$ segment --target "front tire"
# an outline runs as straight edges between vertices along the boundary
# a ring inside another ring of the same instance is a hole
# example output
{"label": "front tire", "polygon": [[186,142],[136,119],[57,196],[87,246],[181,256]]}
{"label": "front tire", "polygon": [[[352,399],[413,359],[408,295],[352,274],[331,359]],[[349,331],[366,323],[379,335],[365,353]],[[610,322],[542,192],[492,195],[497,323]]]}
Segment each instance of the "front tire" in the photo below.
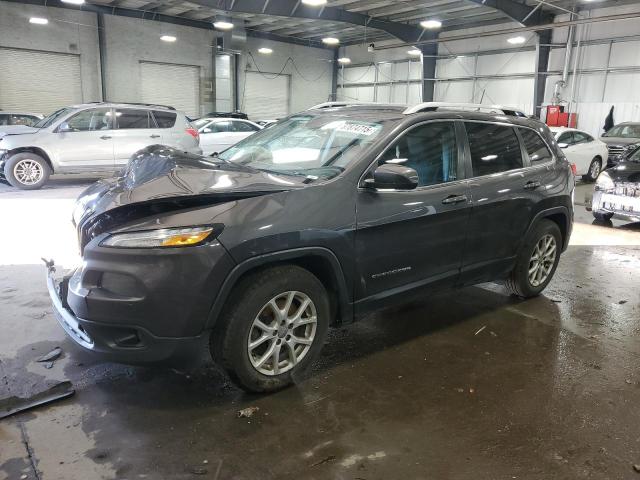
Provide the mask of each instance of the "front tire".
{"label": "front tire", "polygon": [[589,169],[587,174],[583,176],[583,179],[592,182],[596,180],[602,170],[602,159],[599,157],[595,157],[590,164]]}
{"label": "front tire", "polygon": [[306,373],[319,354],[325,340],[330,320],[330,311],[327,293],[320,281],[308,271],[295,265],[284,265],[257,272],[245,278],[234,288],[227,305],[211,336],[211,353],[215,361],[223,366],[233,380],[246,390],[252,392],[269,392],[281,389],[293,383]]}
{"label": "front tire", "polygon": [[562,236],[558,225],[554,222],[543,218],[533,228],[527,237],[519,255],[515,266],[506,282],[507,289],[514,295],[525,298],[529,298],[537,296],[544,290],[553,277],[559,261],[562,244]]}
{"label": "front tire", "polygon": [[39,155],[29,152],[22,152],[14,155],[9,158],[6,163],[4,169],[5,178],[14,187],[25,190],[33,190],[41,188],[47,181],[51,173],[48,163]]}

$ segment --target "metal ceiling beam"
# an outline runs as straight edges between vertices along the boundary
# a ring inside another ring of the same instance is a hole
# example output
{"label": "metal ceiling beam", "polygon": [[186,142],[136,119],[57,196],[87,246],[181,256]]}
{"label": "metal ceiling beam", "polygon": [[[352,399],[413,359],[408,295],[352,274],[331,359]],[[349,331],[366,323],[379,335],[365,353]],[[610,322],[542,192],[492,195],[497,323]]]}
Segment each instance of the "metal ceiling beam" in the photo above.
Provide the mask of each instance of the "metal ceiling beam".
{"label": "metal ceiling beam", "polygon": [[[320,9],[302,4],[299,0],[285,0],[271,1],[267,3],[263,0],[189,0],[190,3],[230,13],[241,13],[260,14],[284,17],[331,21],[363,26],[384,31],[401,40],[409,43],[414,42],[423,36],[424,30],[415,26],[379,19],[362,14],[328,6]],[[432,36],[430,32],[424,36]]]}
{"label": "metal ceiling beam", "polygon": [[[1,0],[6,2],[61,8],[79,11],[85,11],[100,14],[119,16],[144,20],[155,21],[214,31],[213,25],[210,22],[190,19],[185,17],[173,16],[158,13],[111,6],[86,3],[80,6],[64,3],[59,0]],[[288,37],[246,29],[247,36],[267,39],[280,42],[325,49],[332,49],[318,41],[307,39],[307,40],[294,37]]]}
{"label": "metal ceiling beam", "polygon": [[519,3],[513,0],[467,0],[476,4],[492,8],[503,13],[518,23],[523,26],[529,26],[547,23],[553,20],[553,15],[547,13],[540,9],[536,9],[523,3]]}

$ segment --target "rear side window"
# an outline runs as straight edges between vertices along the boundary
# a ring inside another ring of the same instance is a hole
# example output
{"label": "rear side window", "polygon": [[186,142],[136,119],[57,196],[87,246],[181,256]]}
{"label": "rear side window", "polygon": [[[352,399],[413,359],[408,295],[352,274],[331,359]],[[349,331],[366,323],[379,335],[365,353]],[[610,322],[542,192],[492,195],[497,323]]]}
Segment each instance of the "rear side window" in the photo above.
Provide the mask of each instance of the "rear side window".
{"label": "rear side window", "polygon": [[259,129],[251,124],[245,122],[233,121],[233,131],[238,132],[253,132],[258,130]]}
{"label": "rear side window", "polygon": [[117,129],[145,129],[152,128],[151,120],[149,115],[149,111],[145,110],[131,109],[117,109],[116,111]]}
{"label": "rear side window", "polygon": [[9,115],[5,114],[0,114],[0,126],[7,125],[8,125],[9,119]]}
{"label": "rear side window", "polygon": [[417,172],[419,180],[418,186],[434,185],[457,180],[457,164],[458,166],[455,126],[453,122],[431,122],[416,127],[410,130],[385,152],[380,159],[378,163],[396,163],[412,168]]}
{"label": "rear side window", "polygon": [[499,125],[467,122],[465,125],[467,132],[474,176],[485,176],[523,167],[520,145],[514,128]]}
{"label": "rear side window", "polygon": [[576,132],[578,131],[574,132],[574,139],[575,143],[579,144],[582,143],[587,143],[593,141],[593,138],[587,134],[582,132]]}
{"label": "rear side window", "polygon": [[176,112],[158,111],[153,111],[153,115],[157,124],[158,128],[171,128],[175,125],[177,116]]}
{"label": "rear side window", "polygon": [[552,155],[545,143],[540,136],[540,135],[532,130],[520,128],[520,132],[530,161],[534,163],[546,162],[552,160]]}

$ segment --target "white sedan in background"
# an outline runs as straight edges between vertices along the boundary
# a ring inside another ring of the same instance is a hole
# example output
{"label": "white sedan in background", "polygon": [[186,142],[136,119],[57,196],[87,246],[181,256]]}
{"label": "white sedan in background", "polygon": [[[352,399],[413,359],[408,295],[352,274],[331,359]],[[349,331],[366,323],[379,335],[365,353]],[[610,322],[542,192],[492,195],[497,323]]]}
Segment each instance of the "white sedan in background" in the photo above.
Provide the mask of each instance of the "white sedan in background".
{"label": "white sedan in background", "polygon": [[608,150],[605,143],[593,137],[587,133],[576,129],[560,127],[550,127],[559,145],[563,150],[569,162],[575,164],[577,175],[581,175],[585,180],[594,181],[606,165],[608,154]]}
{"label": "white sedan in background", "polygon": [[234,145],[245,138],[260,130],[262,127],[250,121],[241,119],[229,118],[203,117],[192,122],[192,125],[198,130],[200,139],[200,146],[203,151],[203,155],[208,156],[219,153]]}

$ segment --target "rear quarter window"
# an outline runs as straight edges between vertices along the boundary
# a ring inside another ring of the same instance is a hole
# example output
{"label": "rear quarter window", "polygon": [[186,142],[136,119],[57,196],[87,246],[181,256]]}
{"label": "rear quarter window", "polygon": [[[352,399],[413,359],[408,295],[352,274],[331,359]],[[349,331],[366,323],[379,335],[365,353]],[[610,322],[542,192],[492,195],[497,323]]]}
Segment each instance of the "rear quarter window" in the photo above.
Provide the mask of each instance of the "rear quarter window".
{"label": "rear quarter window", "polygon": [[177,116],[176,112],[158,111],[153,111],[153,115],[156,121],[158,128],[171,128],[175,125]]}

